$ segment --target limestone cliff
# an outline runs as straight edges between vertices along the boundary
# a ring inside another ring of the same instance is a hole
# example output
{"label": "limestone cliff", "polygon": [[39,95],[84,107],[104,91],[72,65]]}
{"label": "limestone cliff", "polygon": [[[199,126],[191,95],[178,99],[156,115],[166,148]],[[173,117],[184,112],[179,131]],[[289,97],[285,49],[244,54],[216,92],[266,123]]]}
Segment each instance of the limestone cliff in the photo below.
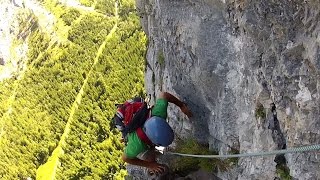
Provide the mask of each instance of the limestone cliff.
{"label": "limestone cliff", "polygon": [[[190,121],[174,108],[169,108],[169,121],[177,134],[185,138],[190,134],[199,140],[210,144],[210,148],[218,150],[222,154],[230,153],[231,149],[236,149],[241,153],[273,150],[305,145],[320,143],[320,39],[320,6],[318,1],[305,1],[301,0],[287,1],[205,0],[185,0],[181,1],[163,0],[137,0],[137,7],[143,27],[149,38],[146,73],[146,83],[147,91],[154,96],[161,90],[172,92],[189,104],[195,116]],[[277,164],[281,163],[287,167],[292,177],[296,179],[320,179],[320,161],[318,152],[310,152],[277,156],[246,158],[241,158],[237,166],[227,172],[221,172],[217,175],[223,179],[278,179]]]}

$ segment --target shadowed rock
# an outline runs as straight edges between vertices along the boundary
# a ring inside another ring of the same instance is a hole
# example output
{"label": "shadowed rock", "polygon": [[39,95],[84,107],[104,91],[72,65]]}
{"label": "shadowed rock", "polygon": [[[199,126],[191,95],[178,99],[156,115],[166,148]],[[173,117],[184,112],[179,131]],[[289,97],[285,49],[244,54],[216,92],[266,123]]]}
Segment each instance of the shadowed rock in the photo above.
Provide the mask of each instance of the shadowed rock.
{"label": "shadowed rock", "polygon": [[0,65],[4,65],[5,64],[4,59],[0,57]]}

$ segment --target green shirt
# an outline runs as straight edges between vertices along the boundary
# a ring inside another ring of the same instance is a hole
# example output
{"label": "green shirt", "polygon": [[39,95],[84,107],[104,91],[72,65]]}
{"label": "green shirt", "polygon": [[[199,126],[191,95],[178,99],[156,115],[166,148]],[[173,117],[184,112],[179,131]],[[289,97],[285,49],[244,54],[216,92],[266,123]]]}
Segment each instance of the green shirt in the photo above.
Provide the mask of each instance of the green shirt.
{"label": "green shirt", "polygon": [[[129,133],[127,136],[127,145],[125,148],[124,152],[127,158],[134,158],[138,156],[139,154],[144,152],[148,150],[149,148],[147,144],[146,144],[138,137],[136,132],[132,132],[134,133]],[[166,119],[167,115],[167,113],[168,101],[164,99],[158,99],[151,112],[152,116],[157,116]]]}
{"label": "green shirt", "polygon": [[143,142],[141,141],[139,137],[138,137],[136,132],[132,132],[134,133],[129,133],[127,136],[128,140],[127,142],[127,146],[126,146],[124,151],[125,155],[129,158],[134,158],[138,156],[138,154],[139,154],[148,150],[148,146]]}

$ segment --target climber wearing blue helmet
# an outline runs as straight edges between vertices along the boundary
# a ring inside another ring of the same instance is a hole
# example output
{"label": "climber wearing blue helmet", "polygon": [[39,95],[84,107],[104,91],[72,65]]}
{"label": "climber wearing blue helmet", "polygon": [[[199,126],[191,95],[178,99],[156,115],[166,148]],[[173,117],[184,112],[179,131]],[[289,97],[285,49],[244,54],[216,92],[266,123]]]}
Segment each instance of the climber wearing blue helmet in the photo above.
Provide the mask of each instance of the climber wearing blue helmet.
{"label": "climber wearing blue helmet", "polygon": [[172,103],[180,107],[181,111],[189,117],[192,117],[192,113],[186,105],[186,104],[181,101],[177,98],[171,94],[167,92],[161,92],[154,106],[151,111],[151,117],[144,123],[143,127],[134,132],[127,135],[127,142],[122,159],[126,162],[130,164],[146,167],[153,173],[160,173],[165,169],[162,165],[157,163],[155,159],[156,157],[156,151],[154,151],[154,146],[162,146],[166,147],[172,143],[174,138],[174,132],[166,121],[167,116],[167,112],[168,102]]}
{"label": "climber wearing blue helmet", "polygon": [[143,130],[152,143],[157,146],[161,146],[165,147],[171,144],[174,138],[174,132],[166,121],[166,120],[160,117],[154,116],[152,117],[146,121],[143,127]]}

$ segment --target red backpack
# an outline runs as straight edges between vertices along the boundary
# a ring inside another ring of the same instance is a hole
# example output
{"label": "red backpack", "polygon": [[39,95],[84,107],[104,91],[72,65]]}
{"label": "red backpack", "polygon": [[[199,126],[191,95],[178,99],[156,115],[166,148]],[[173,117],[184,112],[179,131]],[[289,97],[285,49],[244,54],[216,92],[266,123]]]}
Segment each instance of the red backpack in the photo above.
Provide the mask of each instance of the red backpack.
{"label": "red backpack", "polygon": [[145,134],[142,128],[145,122],[150,116],[150,112],[151,108],[148,108],[148,104],[141,98],[139,97],[127,101],[122,104],[118,104],[117,106],[118,108],[116,113],[113,119],[115,124],[116,128],[120,130],[122,134],[123,139],[127,142],[127,134],[136,131],[139,138],[144,142],[151,145],[152,143],[149,139]]}

